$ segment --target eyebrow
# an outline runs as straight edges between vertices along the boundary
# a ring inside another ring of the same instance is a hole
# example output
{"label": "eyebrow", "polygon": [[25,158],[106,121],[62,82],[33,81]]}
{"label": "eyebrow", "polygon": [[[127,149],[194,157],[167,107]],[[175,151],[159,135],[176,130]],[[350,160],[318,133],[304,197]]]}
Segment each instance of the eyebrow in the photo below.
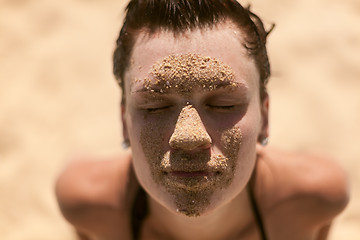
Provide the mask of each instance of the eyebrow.
{"label": "eyebrow", "polygon": [[138,90],[130,92],[133,93],[157,93],[161,94],[165,93],[163,89],[164,88],[155,87],[151,87],[151,84],[150,86],[144,87]]}
{"label": "eyebrow", "polygon": [[[149,84],[148,86],[144,86],[141,88],[135,91],[130,92],[133,93],[148,93],[163,94],[169,91],[171,91],[171,92],[175,89],[174,87],[164,88],[159,86],[159,84]],[[240,89],[247,90],[248,88],[249,87],[245,84],[232,81],[220,81],[215,84],[212,85],[217,87],[211,90],[215,90],[227,88]],[[193,85],[195,89],[200,88],[201,90],[201,85],[197,85],[195,84]]]}

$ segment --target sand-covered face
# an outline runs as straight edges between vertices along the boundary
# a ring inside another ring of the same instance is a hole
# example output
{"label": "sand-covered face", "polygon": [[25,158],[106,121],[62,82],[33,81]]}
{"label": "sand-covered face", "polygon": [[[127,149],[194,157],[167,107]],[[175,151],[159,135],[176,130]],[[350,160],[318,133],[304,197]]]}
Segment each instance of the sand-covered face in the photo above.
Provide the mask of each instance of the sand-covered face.
{"label": "sand-covered face", "polygon": [[[225,29],[220,31],[210,29],[208,34],[203,32],[188,34],[196,36],[175,39],[173,35],[161,34],[139,40],[134,47],[133,58],[127,77],[126,88],[126,100],[124,120],[125,126],[125,135],[129,137],[133,154],[133,160],[135,171],[140,183],[154,200],[172,211],[191,216],[199,216],[207,213],[230,201],[244,189],[250,177],[255,161],[255,146],[261,127],[261,120],[258,85],[258,74],[254,63],[246,55],[242,46],[234,36],[234,32]],[[220,39],[228,40],[229,44],[234,43],[237,49],[229,49]],[[232,51],[238,51],[235,55]]]}

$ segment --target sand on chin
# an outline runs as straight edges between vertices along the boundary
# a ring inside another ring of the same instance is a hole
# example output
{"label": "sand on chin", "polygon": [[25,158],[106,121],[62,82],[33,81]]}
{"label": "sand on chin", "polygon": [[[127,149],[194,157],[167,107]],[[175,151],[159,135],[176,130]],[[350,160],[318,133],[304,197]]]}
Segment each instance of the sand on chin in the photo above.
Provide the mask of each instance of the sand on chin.
{"label": "sand on chin", "polygon": [[[108,155],[120,153],[121,134],[119,106],[119,92],[116,81],[112,78],[111,61],[112,52],[121,22],[121,14],[126,1],[53,1],[5,0],[0,2],[0,203],[0,231],[2,240],[53,240],[76,239],[71,228],[61,216],[56,204],[52,188],[56,177],[73,154]],[[356,240],[360,235],[359,225],[360,219],[360,153],[358,149],[360,132],[360,53],[360,4],[358,0],[296,0],[292,1],[278,0],[253,0],[252,9],[266,20],[265,25],[270,26],[272,22],[278,24],[269,39],[268,48],[273,74],[269,82],[269,92],[271,96],[270,135],[270,145],[285,149],[326,153],[336,159],[348,172],[351,183],[352,197],[349,205],[336,221],[329,236],[331,240],[339,239]]]}

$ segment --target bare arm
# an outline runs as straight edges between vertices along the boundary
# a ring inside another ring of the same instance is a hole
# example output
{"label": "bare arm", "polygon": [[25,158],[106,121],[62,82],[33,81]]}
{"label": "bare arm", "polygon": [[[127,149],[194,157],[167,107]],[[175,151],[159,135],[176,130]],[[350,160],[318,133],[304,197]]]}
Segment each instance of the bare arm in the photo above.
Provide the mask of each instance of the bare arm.
{"label": "bare arm", "polygon": [[[259,184],[262,188],[259,194],[267,205],[267,209],[269,213],[269,222],[283,223],[273,227],[272,226],[273,236],[278,236],[279,231],[285,235],[284,239],[287,239],[295,233],[309,234],[309,239],[323,240],[327,239],[332,220],[346,207],[349,199],[348,182],[347,177],[343,170],[328,157],[288,153],[270,149],[265,150],[263,149],[261,153],[260,164],[260,170],[263,170],[261,177],[263,178]],[[281,226],[287,225],[289,221],[298,222],[285,229]],[[307,238],[299,236],[299,240]]]}
{"label": "bare arm", "polygon": [[77,161],[70,163],[57,180],[55,191],[60,209],[66,220],[74,226],[81,240],[118,239],[129,239],[129,232],[127,216],[125,212],[127,208],[124,204],[124,196],[130,195],[125,193],[127,183],[128,165],[129,161],[124,156],[121,158],[102,161]]}

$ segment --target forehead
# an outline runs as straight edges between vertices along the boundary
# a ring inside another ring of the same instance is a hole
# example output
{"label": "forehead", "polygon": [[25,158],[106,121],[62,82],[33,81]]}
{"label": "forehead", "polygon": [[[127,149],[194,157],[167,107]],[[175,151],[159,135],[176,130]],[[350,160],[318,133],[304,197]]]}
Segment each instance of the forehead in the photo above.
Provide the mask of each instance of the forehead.
{"label": "forehead", "polygon": [[227,65],[233,70],[235,77],[238,81],[245,81],[249,85],[258,85],[259,74],[254,61],[248,54],[243,44],[245,42],[244,35],[237,27],[230,23],[225,23],[209,29],[197,29],[176,35],[172,32],[160,31],[150,34],[146,32],[139,33],[133,48],[130,65],[125,75],[126,82],[136,79],[147,79],[155,64],[162,61],[170,56],[196,54],[200,56],[209,57],[216,59]]}

